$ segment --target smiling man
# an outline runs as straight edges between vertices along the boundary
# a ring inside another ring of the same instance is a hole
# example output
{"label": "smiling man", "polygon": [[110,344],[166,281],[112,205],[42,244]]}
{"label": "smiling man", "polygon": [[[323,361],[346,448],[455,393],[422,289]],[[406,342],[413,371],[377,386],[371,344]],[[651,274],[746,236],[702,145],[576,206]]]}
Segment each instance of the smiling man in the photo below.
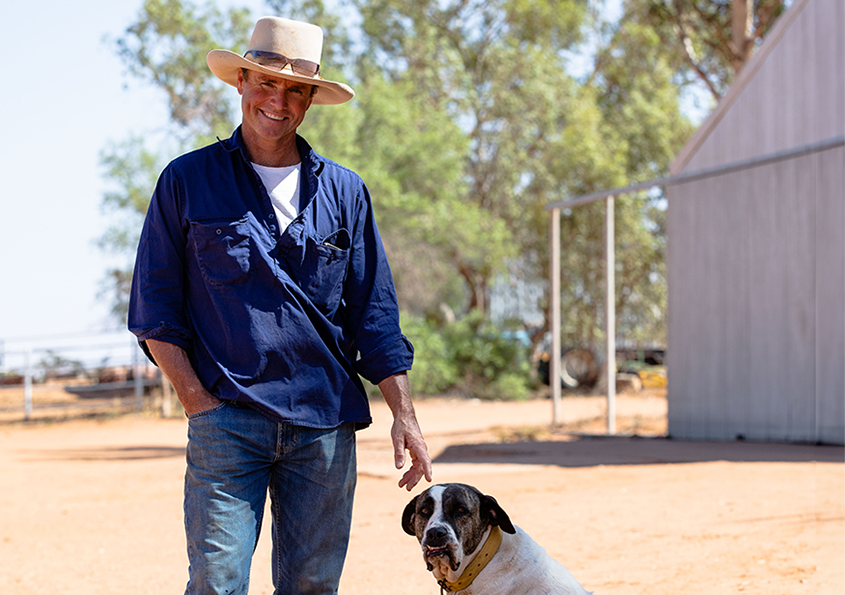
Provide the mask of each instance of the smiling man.
{"label": "smiling man", "polygon": [[362,378],[378,385],[395,418],[391,431],[397,470],[405,466],[407,450],[412,463],[398,483],[409,490],[424,477],[431,482],[431,461],[412,406],[407,374],[413,359],[413,348],[400,331],[395,291],[366,186],[356,174],[315,153],[297,131],[311,105],[337,105],[354,97],[349,86],[320,77],[322,31],[316,25],[268,16],[258,20],[245,56],[224,50],[210,51],[207,64],[217,77],[236,88],[241,97],[242,123],[230,138],[177,158],[162,172],[148,210],[138,249],[130,303],[129,326],[145,351],[172,382],[189,419],[184,511],[190,569],[186,593],[245,595],[268,490],[271,497],[274,583],[277,594],[336,594],[349,538],[356,475],[355,432],[372,422]]}

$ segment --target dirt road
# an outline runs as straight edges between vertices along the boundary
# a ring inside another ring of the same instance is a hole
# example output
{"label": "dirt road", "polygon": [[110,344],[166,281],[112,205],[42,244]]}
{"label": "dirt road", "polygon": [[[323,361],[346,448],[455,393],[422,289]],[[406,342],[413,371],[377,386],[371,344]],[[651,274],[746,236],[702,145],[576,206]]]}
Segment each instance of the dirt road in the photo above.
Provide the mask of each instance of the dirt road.
{"label": "dirt road", "polygon": [[[725,593],[842,595],[845,591],[845,466],[842,448],[787,445],[686,443],[654,438],[589,438],[582,434],[603,431],[603,398],[576,397],[564,400],[565,431],[550,431],[551,406],[548,400],[512,403],[433,399],[417,402],[418,415],[435,459],[435,480],[468,482],[495,496],[514,522],[527,531],[587,587],[599,594],[687,595]],[[180,510],[186,422],[129,416],[110,420],[0,425],[0,592],[20,595],[44,593],[124,595],[182,593],[187,576]],[[388,593],[438,595],[439,589],[426,571],[416,540],[402,533],[398,518],[412,495],[398,488],[388,435],[390,415],[383,403],[374,404],[375,425],[359,434],[359,481],[350,551],[340,591],[345,595]],[[618,398],[619,428],[647,435],[665,432],[665,398],[622,396]],[[260,541],[253,568],[252,595],[272,593],[269,577],[269,534]]]}

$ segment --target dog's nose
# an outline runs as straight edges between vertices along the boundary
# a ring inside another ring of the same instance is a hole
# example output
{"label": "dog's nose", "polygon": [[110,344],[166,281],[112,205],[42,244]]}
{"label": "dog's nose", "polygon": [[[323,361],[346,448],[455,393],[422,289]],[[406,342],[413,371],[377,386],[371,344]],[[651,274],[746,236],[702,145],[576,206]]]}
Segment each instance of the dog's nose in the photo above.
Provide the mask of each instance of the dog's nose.
{"label": "dog's nose", "polygon": [[441,526],[436,526],[429,529],[428,530],[425,537],[425,544],[430,547],[437,547],[445,545],[449,542],[449,534],[445,528]]}

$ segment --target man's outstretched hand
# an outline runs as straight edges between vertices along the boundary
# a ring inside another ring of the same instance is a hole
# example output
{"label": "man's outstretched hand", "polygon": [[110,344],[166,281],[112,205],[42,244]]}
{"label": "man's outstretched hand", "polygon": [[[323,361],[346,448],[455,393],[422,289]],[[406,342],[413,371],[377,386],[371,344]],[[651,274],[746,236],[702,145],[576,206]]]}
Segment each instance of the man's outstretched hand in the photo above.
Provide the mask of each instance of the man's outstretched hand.
{"label": "man's outstretched hand", "polygon": [[412,414],[411,420],[403,420],[395,417],[391,432],[391,437],[393,442],[395,463],[397,469],[402,469],[405,465],[406,459],[405,450],[409,452],[411,460],[411,466],[404,474],[398,484],[400,488],[404,487],[410,492],[424,476],[428,482],[432,482],[432,466],[430,457],[427,450],[427,446],[415,418]]}
{"label": "man's outstretched hand", "polygon": [[428,482],[432,482],[432,465],[425,441],[415,415],[410,396],[410,388],[406,373],[400,373],[389,377],[380,383],[379,387],[387,403],[393,414],[394,420],[391,430],[391,437],[394,449],[394,457],[396,468],[401,469],[405,466],[406,460],[405,450],[410,454],[411,465],[401,478],[398,485],[405,488],[409,491],[413,489],[424,476]]}

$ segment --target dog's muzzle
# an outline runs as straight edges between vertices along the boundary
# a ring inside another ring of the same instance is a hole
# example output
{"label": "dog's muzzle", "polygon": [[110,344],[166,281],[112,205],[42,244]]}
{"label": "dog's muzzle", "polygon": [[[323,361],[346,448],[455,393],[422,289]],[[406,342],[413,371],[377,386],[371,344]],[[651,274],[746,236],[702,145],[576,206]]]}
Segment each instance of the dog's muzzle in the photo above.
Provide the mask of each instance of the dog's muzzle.
{"label": "dog's muzzle", "polygon": [[424,553],[424,557],[429,571],[433,568],[432,564],[432,560],[439,557],[447,558],[449,565],[453,570],[457,570],[458,566],[451,537],[448,531],[441,527],[433,527],[427,531],[422,543]]}

